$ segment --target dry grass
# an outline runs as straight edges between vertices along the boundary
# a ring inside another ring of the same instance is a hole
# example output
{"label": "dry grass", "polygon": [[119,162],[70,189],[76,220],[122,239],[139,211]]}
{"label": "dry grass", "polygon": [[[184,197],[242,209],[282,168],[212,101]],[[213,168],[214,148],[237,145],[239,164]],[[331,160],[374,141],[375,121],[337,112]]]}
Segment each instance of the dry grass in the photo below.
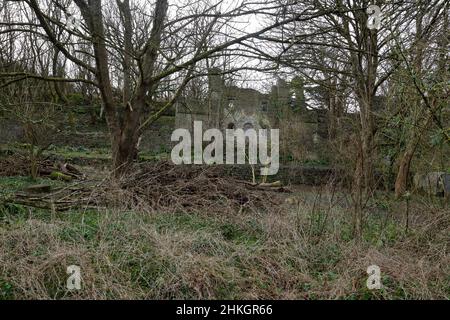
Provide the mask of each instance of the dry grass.
{"label": "dry grass", "polygon": [[[236,202],[219,212],[213,209],[181,211],[168,208],[145,206],[142,201],[116,201],[115,208],[57,213],[10,205],[2,206],[0,216],[0,299],[260,299],[265,298],[284,299],[450,299],[450,260],[448,251],[450,224],[450,213],[446,207],[416,201],[412,203],[410,230],[408,234],[403,233],[403,204],[380,196],[369,203],[363,240],[358,243],[351,238],[350,213],[347,196],[327,188],[319,190],[313,189],[300,189],[283,203],[258,210],[236,207]],[[83,280],[82,290],[73,292],[66,290],[66,267],[73,264],[81,266]],[[374,264],[379,265],[382,271],[383,290],[369,291],[366,287],[367,267]],[[129,198],[130,189],[121,196]],[[213,207],[215,199],[206,199]]]}

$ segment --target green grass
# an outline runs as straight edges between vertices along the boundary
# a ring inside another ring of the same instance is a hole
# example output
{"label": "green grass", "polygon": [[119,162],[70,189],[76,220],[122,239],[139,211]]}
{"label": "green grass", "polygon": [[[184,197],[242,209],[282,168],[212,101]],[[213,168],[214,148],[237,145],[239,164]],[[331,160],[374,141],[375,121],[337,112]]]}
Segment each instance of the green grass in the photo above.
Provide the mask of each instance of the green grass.
{"label": "green grass", "polygon": [[91,149],[83,147],[59,147],[53,146],[45,152],[45,155],[53,155],[60,156],[68,160],[78,158],[107,160],[111,159],[111,153],[109,148],[93,148]]}
{"label": "green grass", "polygon": [[60,181],[53,180],[46,178],[38,178],[34,180],[30,177],[15,176],[13,177],[0,177],[0,196],[6,196],[21,190],[29,186],[42,184],[49,185],[55,188],[60,187],[64,185],[64,183]]}
{"label": "green grass", "polygon": [[59,215],[61,221],[66,222],[63,227],[60,231],[58,235],[61,240],[72,243],[78,243],[81,241],[95,241],[97,235],[99,230],[100,212],[93,210],[86,211],[72,211],[60,214]]}
{"label": "green grass", "polygon": [[[43,157],[54,156],[65,159],[67,161],[80,159],[109,161],[111,158],[111,149],[107,147],[99,148],[88,148],[81,146],[76,147],[66,146],[55,146],[53,145],[43,153]],[[160,150],[160,152],[152,152],[143,150],[139,154],[139,161],[155,161],[170,160],[170,151],[164,150]],[[26,153],[28,150],[28,144],[20,143],[14,143],[16,144],[5,145],[1,146],[3,152],[13,152]]]}
{"label": "green grass", "polygon": [[13,286],[12,284],[0,278],[0,300],[9,300],[14,299],[14,295]]}
{"label": "green grass", "polygon": [[154,217],[153,222],[158,231],[165,231],[169,230],[178,231],[183,230],[187,232],[200,231],[204,231],[208,232],[214,231],[217,225],[214,220],[206,218],[193,214],[189,215],[183,214],[162,214]]}
{"label": "green grass", "polygon": [[[54,298],[59,299],[73,298],[82,299],[96,298],[115,299],[282,299],[286,298],[309,299],[417,299],[449,297],[449,272],[442,247],[447,231],[445,224],[429,224],[434,219],[423,220],[411,219],[411,233],[404,234],[400,215],[393,219],[396,204],[380,197],[370,208],[376,212],[367,217],[362,240],[358,242],[351,237],[352,230],[347,209],[333,207],[329,218],[325,220],[326,209],[317,204],[312,212],[312,201],[301,207],[284,208],[279,212],[264,213],[238,212],[223,216],[206,212],[190,213],[142,212],[113,208],[93,210],[79,210],[57,213],[14,205],[0,205],[0,262],[0,299]],[[65,289],[66,267],[71,264],[80,265],[83,275],[83,289],[79,292],[69,292]],[[371,291],[366,288],[367,266],[378,263],[382,270],[383,290]],[[30,183],[29,179],[21,177],[0,178],[1,191],[8,193],[19,190]],[[425,208],[414,202],[411,214],[413,218],[424,214]],[[314,199],[313,195],[303,192],[298,194],[304,199]]]}
{"label": "green grass", "polygon": [[222,221],[217,219],[205,217],[204,215],[189,214],[162,214],[155,217],[153,222],[159,231],[164,231],[168,230],[188,232],[202,232],[215,235],[220,236],[227,241],[233,242],[237,244],[254,245],[263,239],[263,232],[254,221],[248,222],[244,225],[240,225]]}

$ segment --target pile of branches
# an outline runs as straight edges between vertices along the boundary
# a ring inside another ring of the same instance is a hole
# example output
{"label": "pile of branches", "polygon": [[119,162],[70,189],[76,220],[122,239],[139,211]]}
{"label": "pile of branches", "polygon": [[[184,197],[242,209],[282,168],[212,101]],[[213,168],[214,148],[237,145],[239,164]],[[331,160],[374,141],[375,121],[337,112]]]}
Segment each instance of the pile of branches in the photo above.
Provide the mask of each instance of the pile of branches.
{"label": "pile of branches", "polygon": [[130,208],[142,207],[153,210],[168,212],[201,212],[218,213],[247,210],[268,210],[281,203],[280,197],[275,197],[273,192],[289,192],[288,190],[277,185],[264,187],[224,175],[224,171],[222,167],[189,165],[181,166],[176,166],[168,162],[161,162],[157,163],[145,163],[136,165],[118,181],[118,188],[113,188],[102,194],[109,199],[105,202],[112,203],[118,200]]}
{"label": "pile of branches", "polygon": [[7,204],[16,204],[36,208],[51,210],[53,212],[57,212],[66,211],[74,209],[96,209],[100,205],[93,195],[98,185],[92,181],[83,181],[63,187],[54,189],[46,185],[42,185],[32,186],[11,196],[1,199],[0,203]]}
{"label": "pile of branches", "polygon": [[61,211],[76,208],[85,208],[114,207],[124,209],[165,212],[205,212],[212,213],[241,212],[245,210],[270,211],[273,207],[282,203],[281,197],[274,196],[279,192],[288,192],[290,191],[275,184],[258,185],[223,175],[224,171],[222,167],[202,166],[176,166],[168,162],[135,164],[121,179],[111,178],[96,182],[86,180],[62,189],[56,190],[44,195],[29,195],[25,192],[18,193],[10,201],[16,203],[43,208]]}
{"label": "pile of branches", "polygon": [[[25,176],[30,174],[30,161],[23,156],[10,155],[0,157],[0,176]],[[41,160],[38,164],[39,168],[47,165],[47,163],[43,163]]]}

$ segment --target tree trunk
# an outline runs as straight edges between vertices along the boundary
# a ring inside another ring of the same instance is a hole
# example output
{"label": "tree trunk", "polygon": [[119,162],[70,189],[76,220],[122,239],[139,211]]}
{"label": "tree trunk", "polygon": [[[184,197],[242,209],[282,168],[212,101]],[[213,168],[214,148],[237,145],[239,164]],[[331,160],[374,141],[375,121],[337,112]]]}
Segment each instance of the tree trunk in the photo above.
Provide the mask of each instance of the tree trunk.
{"label": "tree trunk", "polygon": [[91,0],[88,4],[80,0],[75,0],[75,1],[88,25],[91,34],[94,51],[95,63],[96,66],[95,75],[98,82],[108,127],[110,135],[112,151],[112,156],[115,165],[115,160],[121,152],[120,147],[121,135],[120,124],[118,119],[117,110],[113,100],[113,94],[109,70],[109,58],[105,40],[105,29],[103,21],[102,4],[102,0]]}
{"label": "tree trunk", "polygon": [[120,133],[116,138],[117,151],[113,156],[113,166],[117,175],[121,175],[133,161],[137,160],[137,152],[138,154],[137,145],[139,140],[140,132],[139,125],[140,127],[141,110],[143,110],[145,103],[144,95],[128,104],[123,123],[123,127]]}
{"label": "tree trunk", "polygon": [[374,176],[373,153],[374,153],[373,142],[374,137],[373,130],[372,107],[373,101],[372,97],[364,97],[360,99],[360,104],[361,138],[361,162],[362,170],[361,174],[363,177],[363,187],[368,194],[374,187]]}
{"label": "tree trunk", "polygon": [[[140,76],[139,86],[135,91],[134,97],[126,104],[125,113],[120,133],[115,137],[117,148],[116,153],[113,152],[113,163],[116,175],[121,175],[127,168],[137,157],[137,144],[141,135],[140,122],[145,105],[146,97],[152,95],[155,83],[151,79],[154,73],[164,27],[164,20],[166,19],[168,8],[168,0],[157,0],[155,10],[155,16],[152,29],[151,34],[146,46],[146,51],[142,59],[142,72]],[[126,0],[121,5],[124,15],[124,23],[127,24],[126,20],[130,10]],[[125,28],[131,28],[128,24]],[[132,46],[129,42],[127,46]],[[127,40],[131,41],[131,37]]]}
{"label": "tree trunk", "polygon": [[353,200],[354,204],[353,221],[353,236],[358,240],[360,240],[362,236],[363,210],[363,201],[364,179],[364,164],[362,143],[357,136],[356,140],[357,148],[356,157],[357,155],[356,166],[353,181]]}
{"label": "tree trunk", "polygon": [[[422,132],[417,128],[413,128],[412,136],[407,143],[406,148],[401,160],[395,184],[395,197],[398,198],[402,196],[407,190],[407,186],[411,162],[420,139]],[[416,43],[414,55],[414,72],[417,77],[421,77],[423,64],[423,56],[424,46],[423,39],[421,39],[423,30],[423,5],[418,0],[417,4],[418,8],[418,13],[416,19]],[[419,97],[414,97],[416,101],[413,102],[417,107],[422,109]],[[417,121],[418,125],[421,122],[420,115]],[[426,125],[428,127],[428,120]]]}
{"label": "tree trunk", "polygon": [[395,184],[395,194],[396,198],[401,197],[407,190],[407,185],[411,162],[416,148],[417,143],[412,143],[408,145],[407,149],[404,153],[401,160],[399,169]]}
{"label": "tree trunk", "polygon": [[[64,66],[61,66],[59,62],[59,51],[56,47],[53,58],[52,71],[54,76],[57,76],[63,78],[64,76]],[[61,103],[65,105],[66,105],[70,104],[65,95],[65,85],[62,83],[55,82],[54,84],[54,88],[58,98]]]}

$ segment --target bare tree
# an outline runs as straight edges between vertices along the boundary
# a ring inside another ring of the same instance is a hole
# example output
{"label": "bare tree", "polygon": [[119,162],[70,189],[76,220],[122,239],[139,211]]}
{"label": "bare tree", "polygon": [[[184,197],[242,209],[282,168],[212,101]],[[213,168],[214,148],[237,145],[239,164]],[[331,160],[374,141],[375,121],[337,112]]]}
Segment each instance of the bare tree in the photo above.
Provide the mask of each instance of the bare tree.
{"label": "bare tree", "polygon": [[[0,77],[9,79],[3,86],[31,77],[52,82],[78,82],[96,86],[100,93],[111,139],[114,167],[119,173],[136,157],[136,144],[145,127],[157,119],[164,111],[172,106],[192,79],[205,73],[197,69],[206,59],[218,57],[225,52],[236,55],[244,47],[250,48],[254,45],[251,40],[283,25],[299,19],[300,15],[277,21],[259,30],[249,33],[232,27],[242,17],[258,14],[271,15],[281,6],[275,1],[264,1],[258,2],[243,0],[227,8],[222,1],[203,0],[192,4],[169,5],[167,0],[132,3],[128,0],[118,0],[114,3],[106,3],[100,0],[74,0],[74,5],[69,1],[49,1],[27,0],[16,1],[14,9],[21,13],[5,24],[9,30],[4,32],[10,34],[32,34],[39,38],[29,43],[35,48],[39,43],[54,51],[53,61],[58,67],[58,56],[64,56],[69,69],[75,67],[84,70],[79,77],[68,69],[65,74],[57,67],[51,72],[3,73]],[[169,81],[176,86],[162,108],[156,110],[152,104],[161,85]],[[80,15],[82,23],[74,27],[64,21]],[[114,98],[120,86],[122,93],[122,103],[118,106]],[[230,26],[234,33],[224,38],[223,31],[225,26]],[[309,15],[301,19],[312,19]],[[186,13],[180,17],[180,12]]]}
{"label": "bare tree", "polygon": [[[395,191],[396,197],[400,197],[407,191],[409,174],[412,160],[417,149],[420,140],[433,121],[442,129],[442,133],[446,138],[446,142],[450,141],[449,137],[437,114],[445,107],[449,92],[445,84],[448,79],[448,63],[447,50],[449,41],[448,32],[448,3],[442,12],[441,27],[431,28],[432,23],[440,26],[436,22],[437,15],[429,3],[422,1],[417,1],[416,31],[415,39],[411,48],[407,50],[398,42],[397,48],[405,69],[405,76],[413,84],[410,89],[412,97],[408,100],[407,114],[414,116],[412,128],[408,131],[406,145],[400,158],[400,162],[395,184]],[[424,68],[425,50],[428,54],[427,67]],[[433,54],[433,44],[438,48],[437,53]],[[436,29],[439,32],[432,32]]]}
{"label": "bare tree", "polygon": [[[376,117],[377,111],[376,98],[391,77],[405,62],[396,49],[399,42],[406,44],[412,48],[426,40],[445,12],[445,2],[438,0],[431,1],[425,7],[427,14],[427,21],[415,42],[411,36],[418,10],[416,3],[404,2],[370,1],[366,0],[348,1],[310,0],[312,1],[283,1],[284,5],[281,14],[288,16],[302,11],[311,15],[322,13],[316,17],[302,22],[294,21],[277,29],[268,36],[263,34],[259,39],[277,45],[278,49],[273,55],[267,50],[260,50],[258,54],[270,61],[275,61],[286,69],[302,74],[309,82],[319,84],[324,90],[332,121],[344,110],[350,107],[359,114],[358,135],[353,135],[352,142],[357,146],[354,156],[355,170],[353,185],[353,194],[355,205],[355,232],[360,235],[365,198],[370,196],[376,184],[374,176],[378,148],[376,138],[378,130]],[[383,15],[381,26],[378,30],[368,27],[369,15],[367,11],[370,4],[380,5]],[[331,135],[335,135],[335,122],[331,121]],[[356,103],[352,104],[348,98],[354,99]]]}

